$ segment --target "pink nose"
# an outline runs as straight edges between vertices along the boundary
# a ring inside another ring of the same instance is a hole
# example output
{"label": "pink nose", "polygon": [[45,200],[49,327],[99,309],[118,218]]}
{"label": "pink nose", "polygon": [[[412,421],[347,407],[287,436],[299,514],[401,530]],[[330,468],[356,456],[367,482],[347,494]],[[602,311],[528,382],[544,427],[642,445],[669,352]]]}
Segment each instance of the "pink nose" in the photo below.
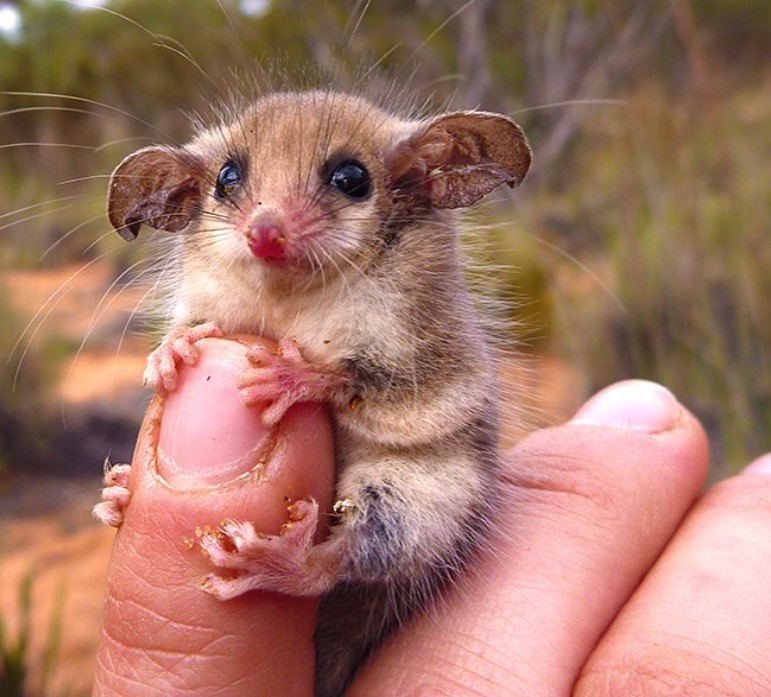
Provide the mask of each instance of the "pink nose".
{"label": "pink nose", "polygon": [[277,260],[284,259],[286,254],[286,240],[283,228],[278,224],[266,222],[257,222],[250,226],[248,233],[247,239],[250,251],[257,257],[270,260]]}

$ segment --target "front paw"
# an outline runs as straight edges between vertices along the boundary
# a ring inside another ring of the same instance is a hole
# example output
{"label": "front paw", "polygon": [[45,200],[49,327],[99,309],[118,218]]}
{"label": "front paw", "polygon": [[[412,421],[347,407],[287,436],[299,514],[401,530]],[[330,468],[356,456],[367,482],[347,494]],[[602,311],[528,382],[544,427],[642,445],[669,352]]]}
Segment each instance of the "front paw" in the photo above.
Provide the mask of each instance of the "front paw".
{"label": "front paw", "polygon": [[144,376],[144,386],[152,387],[160,396],[165,396],[176,388],[178,373],[177,368],[179,361],[192,366],[198,359],[198,351],[194,345],[199,339],[224,336],[221,330],[213,321],[191,327],[179,327],[172,329],[159,346],[149,355]]}
{"label": "front paw", "polygon": [[102,490],[102,501],[93,507],[92,516],[103,523],[117,528],[121,526],[123,522],[126,508],[131,498],[131,492],[128,485],[131,465],[127,464],[110,464],[109,459],[105,461],[104,478],[105,486]]}
{"label": "front paw", "polygon": [[254,344],[246,354],[253,367],[246,371],[239,379],[238,385],[243,403],[250,407],[259,403],[268,404],[262,415],[263,422],[269,426],[275,425],[292,405],[299,402],[314,402],[325,401],[332,390],[342,382],[342,378],[337,374],[319,369],[304,359],[294,340],[282,340],[275,352],[261,344]]}

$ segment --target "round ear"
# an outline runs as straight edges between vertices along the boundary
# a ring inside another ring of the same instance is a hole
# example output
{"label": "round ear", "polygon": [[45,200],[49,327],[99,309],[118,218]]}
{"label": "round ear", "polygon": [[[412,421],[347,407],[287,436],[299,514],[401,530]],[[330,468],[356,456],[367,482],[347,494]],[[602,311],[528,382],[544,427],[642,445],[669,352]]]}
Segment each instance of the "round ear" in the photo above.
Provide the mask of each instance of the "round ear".
{"label": "round ear", "polygon": [[159,146],[151,146],[138,151],[125,158],[114,171],[110,179],[108,199],[108,217],[115,230],[127,241],[135,240],[142,223],[156,229],[175,231],[183,230],[197,214],[200,209],[201,184],[204,170],[199,161],[184,150]]}
{"label": "round ear", "polygon": [[504,182],[513,188],[521,183],[529,169],[532,159],[531,149],[522,130],[513,120],[501,115],[484,112],[463,111],[443,115],[420,124],[415,132],[395,145],[387,159],[387,166],[393,187],[401,192],[426,198],[431,206],[438,208],[461,208],[471,206]]}

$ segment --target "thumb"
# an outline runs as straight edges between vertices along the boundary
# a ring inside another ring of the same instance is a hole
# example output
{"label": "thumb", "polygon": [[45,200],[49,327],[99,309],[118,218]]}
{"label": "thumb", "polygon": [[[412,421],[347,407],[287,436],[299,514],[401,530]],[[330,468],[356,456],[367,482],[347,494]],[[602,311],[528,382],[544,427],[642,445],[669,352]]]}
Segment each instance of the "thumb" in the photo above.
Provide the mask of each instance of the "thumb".
{"label": "thumb", "polygon": [[287,502],[312,496],[320,503],[320,510],[329,510],[333,490],[334,456],[331,428],[324,410],[315,405],[295,405],[274,429],[262,425],[260,409],[242,407],[235,384],[237,376],[248,367],[245,340],[207,339],[195,344],[201,355],[195,367],[181,366],[178,389],[165,399],[156,397],[148,408],[135,451],[130,482],[132,497],[122,526],[116,536],[108,574],[103,624],[95,676],[95,695],[242,694],[311,695],[314,669],[313,635],[318,600],[256,592],[223,602],[203,592],[198,584],[213,568],[194,543],[196,530],[219,526],[224,519],[248,520],[267,533],[277,533],[287,518]]}

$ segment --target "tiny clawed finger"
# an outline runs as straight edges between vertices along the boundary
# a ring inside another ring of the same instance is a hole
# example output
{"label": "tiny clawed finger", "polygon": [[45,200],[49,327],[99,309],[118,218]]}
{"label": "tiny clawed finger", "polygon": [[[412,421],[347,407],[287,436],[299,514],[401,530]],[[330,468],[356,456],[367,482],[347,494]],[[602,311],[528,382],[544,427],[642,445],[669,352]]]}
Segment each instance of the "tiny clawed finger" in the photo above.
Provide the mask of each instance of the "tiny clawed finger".
{"label": "tiny clawed finger", "polygon": [[643,695],[693,694],[757,696],[771,694],[771,595],[767,592],[771,585],[771,455],[758,460],[740,475],[713,486],[691,512],[670,545],[615,622],[588,663],[577,686],[576,695],[628,694]]}
{"label": "tiny clawed finger", "polygon": [[[186,365],[194,365],[198,359],[198,352],[194,345],[190,343],[189,339],[185,337],[181,337],[172,343],[172,355],[181,360]],[[173,369],[176,373],[176,360],[172,360]]]}
{"label": "tiny clawed finger", "polygon": [[254,366],[260,367],[263,363],[275,361],[277,355],[276,348],[268,346],[261,342],[253,343],[247,350],[246,355],[247,360],[251,362]]}

